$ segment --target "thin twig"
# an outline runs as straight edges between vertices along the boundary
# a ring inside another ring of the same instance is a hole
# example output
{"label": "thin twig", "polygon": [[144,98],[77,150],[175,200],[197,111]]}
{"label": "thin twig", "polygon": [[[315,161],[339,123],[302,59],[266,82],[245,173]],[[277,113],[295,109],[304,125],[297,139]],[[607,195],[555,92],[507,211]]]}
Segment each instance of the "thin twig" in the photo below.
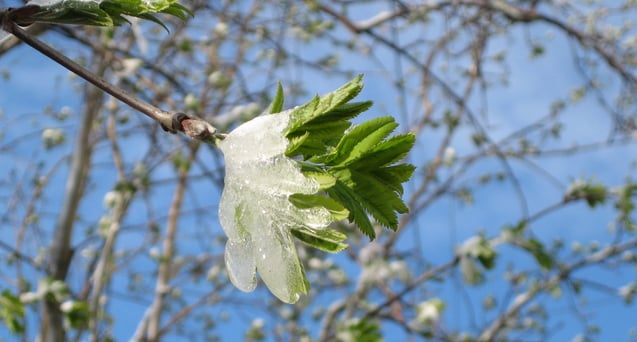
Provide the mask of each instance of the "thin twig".
{"label": "thin twig", "polygon": [[154,106],[144,101],[134,97],[119,88],[112,85],[100,77],[91,72],[72,60],[32,36],[13,22],[8,22],[3,25],[5,30],[15,36],[22,41],[56,62],[102,90],[146,115],[166,127],[171,128],[173,115]]}
{"label": "thin twig", "polygon": [[[92,290],[90,302],[90,313],[89,325],[90,341],[99,341],[100,337],[99,332],[99,316],[102,309],[100,303],[103,291],[110,281],[114,269],[113,252],[114,254],[116,240],[120,231],[123,219],[131,203],[133,191],[117,191],[118,199],[112,209],[111,220],[105,238],[99,261],[95,268],[92,278]],[[118,172],[118,182],[122,183],[127,181],[124,169],[121,152],[116,139],[116,135],[114,113],[112,113],[108,120],[107,134],[111,144],[113,158]]]}
{"label": "thin twig", "polygon": [[[188,170],[184,168],[180,168],[178,172],[178,182],[171,202],[165,236],[163,242],[163,249],[158,268],[154,299],[144,320],[142,323],[147,329],[145,337],[147,341],[156,342],[161,340],[161,318],[164,308],[164,300],[166,295],[170,290],[170,282],[173,271],[173,259],[176,253],[175,246],[175,242],[177,234],[178,222],[181,213],[182,205],[189,179],[188,176]],[[190,151],[189,162],[192,162],[196,156],[199,145],[194,145]]]}
{"label": "thin twig", "polygon": [[426,271],[412,281],[400,291],[390,297],[384,302],[375,307],[366,313],[363,317],[363,319],[369,319],[379,314],[381,310],[389,306],[396,301],[401,300],[404,296],[412,291],[426,281],[438,276],[447,271],[455,267],[460,261],[460,257],[456,255],[453,259],[444,264],[438,266]]}
{"label": "thin twig", "polygon": [[164,130],[173,133],[182,132],[189,137],[203,142],[215,145],[226,136],[225,135],[217,133],[216,128],[206,121],[197,117],[176,112],[167,112],[129,94],[123,90],[107,82],[107,81],[91,72],[80,65],[34,37],[21,28],[5,14],[0,14],[0,26],[6,31],[14,35],[14,36],[92,84],[138,111],[146,115],[161,125]]}
{"label": "thin twig", "polygon": [[540,283],[517,295],[513,300],[507,310],[496,319],[483,331],[478,339],[480,341],[491,341],[497,338],[502,329],[513,319],[515,319],[522,308],[542,292],[555,286],[565,279],[577,269],[602,262],[613,256],[618,255],[625,251],[633,249],[637,247],[637,238],[617,245],[612,245],[562,268],[558,273],[545,281]]}
{"label": "thin twig", "polygon": [[0,249],[3,249],[9,252],[9,255],[18,259],[22,261],[26,262],[37,270],[44,271],[44,267],[38,262],[32,258],[28,255],[24,254],[11,245],[4,242],[0,240]]}

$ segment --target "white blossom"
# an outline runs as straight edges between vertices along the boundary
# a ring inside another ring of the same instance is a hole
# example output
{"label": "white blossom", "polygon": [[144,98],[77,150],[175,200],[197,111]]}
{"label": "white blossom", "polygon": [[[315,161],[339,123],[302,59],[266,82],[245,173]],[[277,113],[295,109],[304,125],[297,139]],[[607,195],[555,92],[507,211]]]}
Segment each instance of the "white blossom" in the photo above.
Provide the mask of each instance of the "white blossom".
{"label": "white blossom", "polygon": [[450,166],[455,162],[456,158],[456,150],[452,147],[448,146],[444,151],[443,156],[443,162],[446,166]]}
{"label": "white blossom", "polygon": [[100,218],[100,219],[98,223],[98,232],[100,236],[105,237],[107,236],[110,231],[111,227],[112,227],[113,221],[112,217],[109,215],[105,215]]}
{"label": "white blossom", "polygon": [[633,282],[619,288],[618,290],[618,294],[625,302],[630,303],[637,292],[637,283]]}
{"label": "white blossom", "polygon": [[22,303],[27,304],[35,302],[40,300],[41,299],[41,295],[37,292],[25,292],[20,294],[19,298]]}
{"label": "white blossom", "polygon": [[199,105],[198,99],[197,98],[194,94],[190,93],[188,93],[185,97],[183,101],[184,101],[184,106],[189,109],[196,109]]}
{"label": "white blossom", "polygon": [[160,256],[160,251],[158,247],[154,246],[149,249],[149,256],[154,259],[158,259]]}
{"label": "white blossom", "polygon": [[68,106],[64,106],[58,111],[57,116],[58,119],[63,120],[65,119],[73,113],[73,109],[72,108]]}
{"label": "white blossom", "polygon": [[418,325],[431,325],[436,324],[439,320],[441,315],[445,308],[445,302],[438,298],[433,298],[421,303],[416,306],[416,316],[413,322]]}
{"label": "white blossom", "polygon": [[65,136],[64,132],[60,129],[56,128],[47,128],[42,131],[42,140],[46,148],[51,148],[57,146],[61,144],[65,141]]}
{"label": "white blossom", "polygon": [[117,191],[109,191],[104,195],[103,202],[104,207],[108,209],[113,209],[121,204],[123,200],[121,192]]}
{"label": "white blossom", "polygon": [[206,275],[207,280],[210,281],[215,281],[218,277],[221,272],[221,269],[219,265],[215,265],[209,269]]}
{"label": "white blossom", "polygon": [[68,313],[72,311],[75,305],[75,302],[72,300],[67,300],[60,304],[60,310],[65,313]]}
{"label": "white blossom", "polygon": [[214,29],[214,33],[219,37],[224,37],[228,34],[229,30],[229,29],[228,25],[224,22],[219,22],[215,25]]}
{"label": "white blossom", "polygon": [[308,265],[310,268],[319,270],[323,268],[323,263],[321,259],[314,257],[308,261]]}
{"label": "white blossom", "polygon": [[265,326],[265,322],[264,319],[260,318],[255,318],[251,323],[251,327],[256,329],[260,329],[264,327]]}

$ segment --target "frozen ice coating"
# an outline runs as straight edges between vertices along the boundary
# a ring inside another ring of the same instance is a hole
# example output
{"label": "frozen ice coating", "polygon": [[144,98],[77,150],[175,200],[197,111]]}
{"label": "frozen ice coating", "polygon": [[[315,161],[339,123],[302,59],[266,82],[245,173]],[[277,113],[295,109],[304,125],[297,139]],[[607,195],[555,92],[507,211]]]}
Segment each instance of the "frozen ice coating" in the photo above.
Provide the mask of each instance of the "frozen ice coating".
{"label": "frozen ice coating", "polygon": [[219,207],[219,216],[222,227],[229,239],[226,245],[225,259],[230,279],[236,287],[244,291],[252,291],[256,285],[256,271],[273,294],[283,301],[289,303],[297,302],[301,294],[307,292],[303,270],[298,258],[290,231],[293,227],[308,226],[314,228],[325,228],[333,221],[329,213],[325,208],[311,209],[298,209],[288,201],[288,196],[295,193],[311,194],[317,192],[319,187],[316,181],[303,175],[295,161],[283,155],[289,143],[283,134],[288,124],[291,111],[261,116],[243,124],[230,133],[219,146],[224,155],[226,167],[225,184]]}

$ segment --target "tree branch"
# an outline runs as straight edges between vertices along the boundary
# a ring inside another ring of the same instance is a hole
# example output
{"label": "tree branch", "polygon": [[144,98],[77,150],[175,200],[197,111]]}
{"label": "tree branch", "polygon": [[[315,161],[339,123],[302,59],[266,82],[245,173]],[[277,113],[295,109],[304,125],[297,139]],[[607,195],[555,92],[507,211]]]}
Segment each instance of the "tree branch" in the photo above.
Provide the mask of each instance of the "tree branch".
{"label": "tree branch", "polygon": [[[95,120],[99,114],[103,99],[103,93],[98,91],[94,88],[86,88],[85,97],[85,106],[74,147],[66,183],[65,194],[56,225],[50,249],[50,256],[48,266],[48,271],[51,277],[56,280],[65,280],[73,253],[71,245],[71,239],[79,203],[84,194],[85,185],[91,162],[92,148],[90,144],[90,134]],[[41,341],[65,341],[65,334],[62,314],[59,308],[59,303],[51,300],[45,300],[42,315]],[[97,73],[102,74],[106,68],[106,64],[102,56],[96,56],[94,61],[98,68]]]}
{"label": "tree branch", "polygon": [[593,264],[599,263],[615,255],[618,255],[624,251],[633,249],[637,247],[637,238],[629,241],[615,245],[612,245],[586,257],[565,267],[552,277],[541,283],[516,296],[507,310],[500,315],[491,325],[484,330],[478,339],[480,341],[491,341],[495,339],[497,335],[506,325],[510,320],[516,317],[520,310],[540,293],[545,290],[558,285],[563,280],[567,278],[574,271],[580,268]]}
{"label": "tree branch", "polygon": [[172,127],[172,114],[157,108],[149,104],[130,95],[119,88],[112,85],[106,81],[50,47],[30,35],[24,30],[14,23],[9,23],[4,25],[4,29],[15,36],[22,41],[40,52],[97,87],[146,115],[166,127]]}
{"label": "tree branch", "polygon": [[163,129],[171,133],[182,132],[189,137],[207,143],[215,145],[224,138],[224,134],[217,134],[216,128],[206,121],[197,117],[184,114],[179,112],[173,113],[162,110],[150,104],[131,95],[119,88],[114,86],[57,51],[33,37],[11,20],[9,15],[6,13],[0,13],[0,26],[6,31],[12,34],[22,41],[77,75],[136,110],[146,115],[161,125]]}
{"label": "tree branch", "polygon": [[[116,239],[120,230],[122,221],[131,202],[133,194],[132,190],[125,189],[117,191],[118,198],[117,198],[111,213],[111,221],[107,229],[105,240],[98,263],[92,275],[92,290],[89,311],[90,316],[89,323],[90,341],[95,342],[100,341],[99,330],[99,314],[101,310],[100,300],[104,287],[109,283],[114,262],[113,255]],[[118,183],[126,182],[122,157],[116,139],[115,120],[113,112],[108,121],[107,134],[111,143],[113,157],[118,173]]]}
{"label": "tree branch", "polygon": [[[155,292],[155,297],[150,307],[147,315],[141,324],[146,325],[146,336],[147,340],[152,342],[159,341],[161,337],[161,314],[164,308],[164,298],[171,287],[169,284],[173,271],[172,264],[175,253],[175,242],[178,220],[180,213],[184,195],[187,187],[188,179],[188,170],[185,168],[179,168],[178,183],[170,207],[166,232],[163,242],[163,251],[159,259],[159,267],[157,277]],[[196,157],[197,145],[190,152],[190,163]]]}

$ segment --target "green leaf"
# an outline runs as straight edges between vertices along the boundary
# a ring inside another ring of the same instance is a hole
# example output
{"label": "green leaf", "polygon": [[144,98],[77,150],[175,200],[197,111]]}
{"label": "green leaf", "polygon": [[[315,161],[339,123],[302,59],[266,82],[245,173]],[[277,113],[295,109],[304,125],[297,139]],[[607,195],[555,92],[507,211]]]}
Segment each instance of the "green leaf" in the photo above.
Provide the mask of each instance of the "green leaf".
{"label": "green leaf", "polygon": [[342,203],[344,207],[348,209],[350,213],[348,217],[348,221],[355,223],[361,231],[371,239],[375,238],[374,228],[367,214],[366,208],[361,205],[363,199],[352,189],[339,180],[337,180],[336,184],[327,190],[330,197]]}
{"label": "green leaf", "polygon": [[339,181],[340,188],[327,192],[342,203],[350,212],[350,220],[356,223],[366,235],[373,239],[375,235],[371,223],[365,214],[356,213],[361,207],[379,223],[384,226],[393,230],[398,229],[397,213],[406,213],[408,209],[400,197],[403,193],[402,183],[408,181],[415,170],[415,166],[408,164],[391,165],[402,159],[413,146],[415,139],[412,134],[399,135],[381,142],[395,127],[393,119],[389,117],[372,120],[359,131],[356,127],[350,131],[350,135],[355,137],[363,131],[364,137],[337,145],[343,149],[343,153],[339,148],[335,153],[336,157],[327,162],[328,166],[335,164],[330,171]]}
{"label": "green leaf", "polygon": [[9,330],[14,333],[24,333],[24,326],[23,321],[25,313],[24,306],[18,297],[13,295],[9,290],[4,290],[0,296],[0,316]]}
{"label": "green leaf", "polygon": [[488,270],[492,269],[495,265],[495,262],[497,254],[491,247],[491,246],[487,244],[487,245],[483,247],[480,254],[477,256],[478,260],[484,268]]}
{"label": "green leaf", "polygon": [[415,136],[410,133],[406,134],[397,135],[377,145],[359,158],[353,161],[351,167],[356,168],[375,168],[395,163],[403,159],[411,149],[415,142]]}
{"label": "green leaf", "polygon": [[192,16],[192,12],[175,0],[156,0],[152,1],[138,0],[108,0],[96,1],[74,0],[64,0],[46,6],[32,5],[25,6],[11,11],[11,20],[21,25],[28,25],[38,22],[42,22],[58,24],[70,24],[104,26],[118,26],[129,22],[125,16],[136,17],[154,22],[167,29],[165,25],[152,14],[161,13],[175,16],[185,21],[188,16]]}
{"label": "green leaf", "polygon": [[334,121],[323,123],[311,123],[305,126],[303,131],[287,136],[292,143],[285,152],[287,156],[301,155],[313,161],[312,157],[321,156],[325,153],[330,151],[331,148],[338,143],[339,138],[342,136],[346,129],[350,127],[351,123],[344,121]]}
{"label": "green leaf", "polygon": [[277,89],[273,100],[271,104],[270,105],[268,112],[271,114],[278,113],[283,111],[284,101],[284,97],[282,85],[279,83],[277,83]]}
{"label": "green leaf", "polygon": [[361,76],[359,76],[335,91],[321,97],[315,97],[307,103],[295,109],[292,113],[288,128],[285,134],[288,139],[293,142],[286,151],[287,156],[296,156],[300,155],[307,159],[318,156],[330,151],[341,139],[345,131],[351,124],[348,120],[356,116],[370,107],[372,102],[362,102],[346,103],[361,91],[362,87]]}
{"label": "green leaf", "polygon": [[161,11],[161,13],[163,13],[171,15],[176,17],[182,20],[183,21],[187,21],[189,17],[193,17],[194,13],[184,6],[179,3],[175,2],[168,7]]}
{"label": "green leaf", "polygon": [[572,183],[566,191],[565,200],[585,199],[589,207],[593,208],[604,203],[608,194],[606,187],[602,184],[596,183],[592,180],[577,180]]}
{"label": "green leaf", "polygon": [[289,157],[299,159],[304,174],[317,180],[325,194],[349,211],[348,220],[356,224],[372,240],[375,236],[374,226],[370,217],[383,226],[394,230],[398,228],[398,214],[408,212],[407,207],[401,198],[403,191],[403,184],[409,180],[416,168],[412,165],[400,163],[414,145],[416,137],[412,134],[401,134],[390,136],[399,124],[389,116],[375,118],[352,127],[350,120],[369,108],[372,102],[348,102],[361,92],[363,79],[359,76],[342,87],[321,97],[315,97],[307,103],[293,110],[290,115],[290,120],[285,135],[289,142],[285,154]]}
{"label": "green leaf", "polygon": [[70,301],[66,303],[69,307],[63,312],[65,319],[69,326],[75,329],[80,329],[88,327],[88,323],[90,318],[89,309],[88,303],[84,301]]}
{"label": "green leaf", "polygon": [[627,231],[632,232],[637,231],[636,226],[634,221],[632,217],[632,214],[635,208],[635,204],[633,198],[637,193],[637,185],[633,184],[627,184],[619,191],[619,195],[614,205],[619,212],[618,221],[622,223]]}
{"label": "green leaf", "polygon": [[66,24],[94,25],[97,26],[112,26],[117,25],[114,18],[100,8],[97,2],[79,1],[68,1],[66,2],[60,2],[47,6],[33,6],[30,14],[23,16],[19,14],[26,12],[19,11],[20,9],[14,10],[15,16],[11,19],[21,25],[28,25],[39,22]]}
{"label": "green leaf", "polygon": [[334,221],[339,221],[348,217],[349,211],[338,202],[332,199],[319,194],[301,194],[297,193],[289,196],[288,200],[295,206],[300,209],[307,209],[319,207],[327,208]]}
{"label": "green leaf", "polygon": [[532,47],[531,53],[531,57],[534,58],[540,57],[541,56],[545,53],[545,49],[544,46],[538,44],[534,44]]}
{"label": "green leaf", "polygon": [[[315,143],[312,147],[310,142],[306,142],[310,135],[310,132],[303,132],[303,135],[291,136],[288,137],[289,143],[286,151],[286,155],[291,156],[295,153],[300,153],[304,155],[312,155],[312,153],[320,154],[324,152],[325,148],[321,143]],[[301,150],[299,149],[304,148]]]}
{"label": "green leaf", "polygon": [[337,180],[336,178],[321,168],[313,164],[301,163],[301,170],[304,176],[314,179],[319,185],[319,190],[324,190],[329,188],[335,185]]}
{"label": "green leaf", "polygon": [[378,323],[374,321],[367,319],[361,319],[350,323],[344,326],[339,328],[339,330],[345,333],[352,341],[363,342],[374,342],[383,341],[382,335],[380,331],[380,327]]}
{"label": "green leaf", "polygon": [[380,117],[363,123],[355,127],[346,134],[341,140],[337,146],[333,160],[328,161],[331,165],[338,166],[357,159],[369,151],[389,135],[398,125],[392,117]]}
{"label": "green leaf", "polygon": [[314,97],[311,101],[297,109],[294,114],[288,127],[287,134],[293,133],[301,127],[315,119],[328,114],[341,105],[346,103],[360,93],[362,89],[362,74],[338,89],[319,98],[318,96]]}
{"label": "green leaf", "polygon": [[522,244],[522,248],[526,250],[531,253],[541,267],[547,270],[551,269],[553,267],[554,261],[553,257],[545,251],[544,245],[539,241],[532,238],[527,240]]}
{"label": "green leaf", "polygon": [[[357,116],[361,113],[367,110],[372,106],[373,102],[371,101],[365,101],[363,102],[357,102],[345,103],[341,104],[336,107],[330,109],[329,111],[316,116],[310,123],[317,124],[339,120],[341,121],[348,120]],[[346,88],[346,91],[358,91],[358,88]]]}
{"label": "green leaf", "polygon": [[386,186],[390,188],[395,192],[400,195],[404,194],[403,193],[402,183],[406,182],[410,179],[412,175],[415,170],[415,166],[408,164],[398,164],[400,165],[387,166],[376,170],[372,170],[371,173],[379,180],[385,183]]}
{"label": "green leaf", "polygon": [[342,242],[348,237],[346,235],[338,231],[331,229],[313,229],[305,227],[291,229],[292,235],[302,242],[314,248],[331,253],[336,253],[341,251],[348,247],[348,245]]}
{"label": "green leaf", "polygon": [[384,226],[392,229],[396,229],[398,224],[396,212],[405,214],[408,210],[397,193],[389,190],[383,181],[364,171],[346,169],[337,171],[334,173],[346,186],[354,191],[365,208],[376,220]]}

